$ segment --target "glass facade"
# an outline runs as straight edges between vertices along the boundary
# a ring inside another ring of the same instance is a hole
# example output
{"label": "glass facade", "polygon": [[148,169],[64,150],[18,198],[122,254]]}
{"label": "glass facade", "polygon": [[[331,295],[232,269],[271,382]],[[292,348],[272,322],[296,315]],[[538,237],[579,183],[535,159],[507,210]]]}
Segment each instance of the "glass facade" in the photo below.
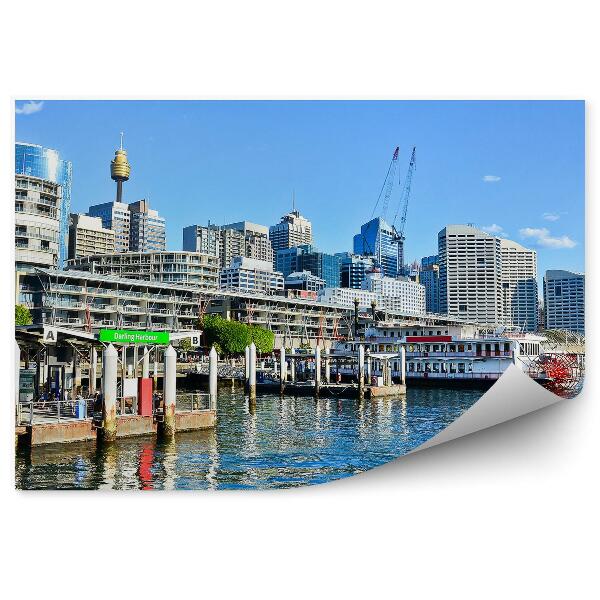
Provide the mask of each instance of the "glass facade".
{"label": "glass facade", "polygon": [[396,277],[399,273],[399,247],[398,243],[395,239],[395,233],[392,227],[382,218],[376,218],[361,226],[361,232],[354,236],[354,254],[365,256],[373,256],[376,262],[381,268],[385,276],[392,277]]}
{"label": "glass facade", "polygon": [[15,174],[34,176],[59,184],[62,188],[62,196],[60,210],[60,222],[59,245],[58,267],[62,268],[68,257],[68,240],[69,218],[71,208],[72,162],[61,159],[58,151],[37,145],[24,143],[15,143]]}

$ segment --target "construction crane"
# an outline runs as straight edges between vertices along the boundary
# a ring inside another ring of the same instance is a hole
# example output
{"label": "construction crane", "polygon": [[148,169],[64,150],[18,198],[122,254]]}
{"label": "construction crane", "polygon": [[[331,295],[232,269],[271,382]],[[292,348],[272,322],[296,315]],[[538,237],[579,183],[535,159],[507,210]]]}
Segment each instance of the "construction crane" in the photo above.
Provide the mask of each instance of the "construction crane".
{"label": "construction crane", "polygon": [[[416,166],[416,147],[413,146],[411,157],[405,181],[402,197],[392,223],[392,228],[394,228],[396,232],[395,240],[400,241],[404,241],[404,231],[406,223],[408,205],[410,194],[413,174]],[[400,210],[402,207],[402,215],[398,229],[395,228],[395,224]]]}
{"label": "construction crane", "polygon": [[399,147],[396,147],[385,178],[384,182],[373,210],[371,216],[373,219],[383,193],[383,199],[381,213],[381,217],[385,220],[392,190],[395,173],[397,166],[399,151]]}

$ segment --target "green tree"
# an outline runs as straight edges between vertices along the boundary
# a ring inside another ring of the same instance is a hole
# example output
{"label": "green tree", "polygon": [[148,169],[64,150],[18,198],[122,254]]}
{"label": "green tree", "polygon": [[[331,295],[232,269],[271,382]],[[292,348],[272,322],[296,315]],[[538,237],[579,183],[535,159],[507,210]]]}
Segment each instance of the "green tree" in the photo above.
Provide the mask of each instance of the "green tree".
{"label": "green tree", "polygon": [[26,306],[20,305],[15,305],[15,326],[25,325],[29,325],[33,323],[32,316],[30,310]]}
{"label": "green tree", "polygon": [[179,346],[180,350],[186,352],[192,350],[191,341],[189,338],[185,338],[180,341],[180,342]]}
{"label": "green tree", "polygon": [[273,352],[275,336],[272,331],[258,326],[249,326],[251,340],[255,343],[258,352],[262,354],[267,354]]}
{"label": "green tree", "polygon": [[237,321],[228,321],[217,315],[208,315],[204,317],[202,327],[205,337],[208,346],[217,345],[225,355],[240,354],[244,352],[246,346],[251,343],[250,333],[248,326]]}

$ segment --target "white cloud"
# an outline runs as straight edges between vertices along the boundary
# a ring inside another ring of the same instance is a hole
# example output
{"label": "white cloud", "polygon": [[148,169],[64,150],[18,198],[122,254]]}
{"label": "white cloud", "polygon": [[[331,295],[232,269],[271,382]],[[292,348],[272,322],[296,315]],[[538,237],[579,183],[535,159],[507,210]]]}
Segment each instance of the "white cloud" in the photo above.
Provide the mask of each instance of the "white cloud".
{"label": "white cloud", "polygon": [[578,243],[567,236],[553,237],[550,234],[549,230],[545,228],[527,228],[520,229],[521,236],[525,238],[531,238],[535,240],[536,244],[542,247],[557,249],[568,248],[572,248]]}
{"label": "white cloud", "polygon": [[560,219],[560,217],[558,214],[554,213],[545,212],[544,214],[543,212],[542,218],[545,220],[554,222]]}
{"label": "white cloud", "polygon": [[29,101],[24,103],[21,107],[16,107],[15,110],[16,114],[29,115],[41,111],[45,102],[41,101],[37,102],[33,101]]}
{"label": "white cloud", "polygon": [[500,176],[492,175],[485,175],[484,177],[483,175],[482,181],[486,182],[491,183],[497,182],[501,180],[501,178]]}
{"label": "white cloud", "polygon": [[486,232],[492,234],[504,234],[504,231],[502,227],[494,223],[492,225],[486,226],[482,226],[481,229]]}

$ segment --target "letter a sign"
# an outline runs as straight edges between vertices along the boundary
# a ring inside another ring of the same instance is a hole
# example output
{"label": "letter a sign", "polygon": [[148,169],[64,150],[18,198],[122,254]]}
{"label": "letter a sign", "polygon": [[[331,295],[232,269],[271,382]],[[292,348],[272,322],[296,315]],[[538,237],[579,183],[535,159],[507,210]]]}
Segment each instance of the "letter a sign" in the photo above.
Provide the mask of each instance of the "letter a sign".
{"label": "letter a sign", "polygon": [[44,327],[43,338],[43,342],[46,344],[52,344],[56,343],[58,333],[56,328],[48,327]]}

